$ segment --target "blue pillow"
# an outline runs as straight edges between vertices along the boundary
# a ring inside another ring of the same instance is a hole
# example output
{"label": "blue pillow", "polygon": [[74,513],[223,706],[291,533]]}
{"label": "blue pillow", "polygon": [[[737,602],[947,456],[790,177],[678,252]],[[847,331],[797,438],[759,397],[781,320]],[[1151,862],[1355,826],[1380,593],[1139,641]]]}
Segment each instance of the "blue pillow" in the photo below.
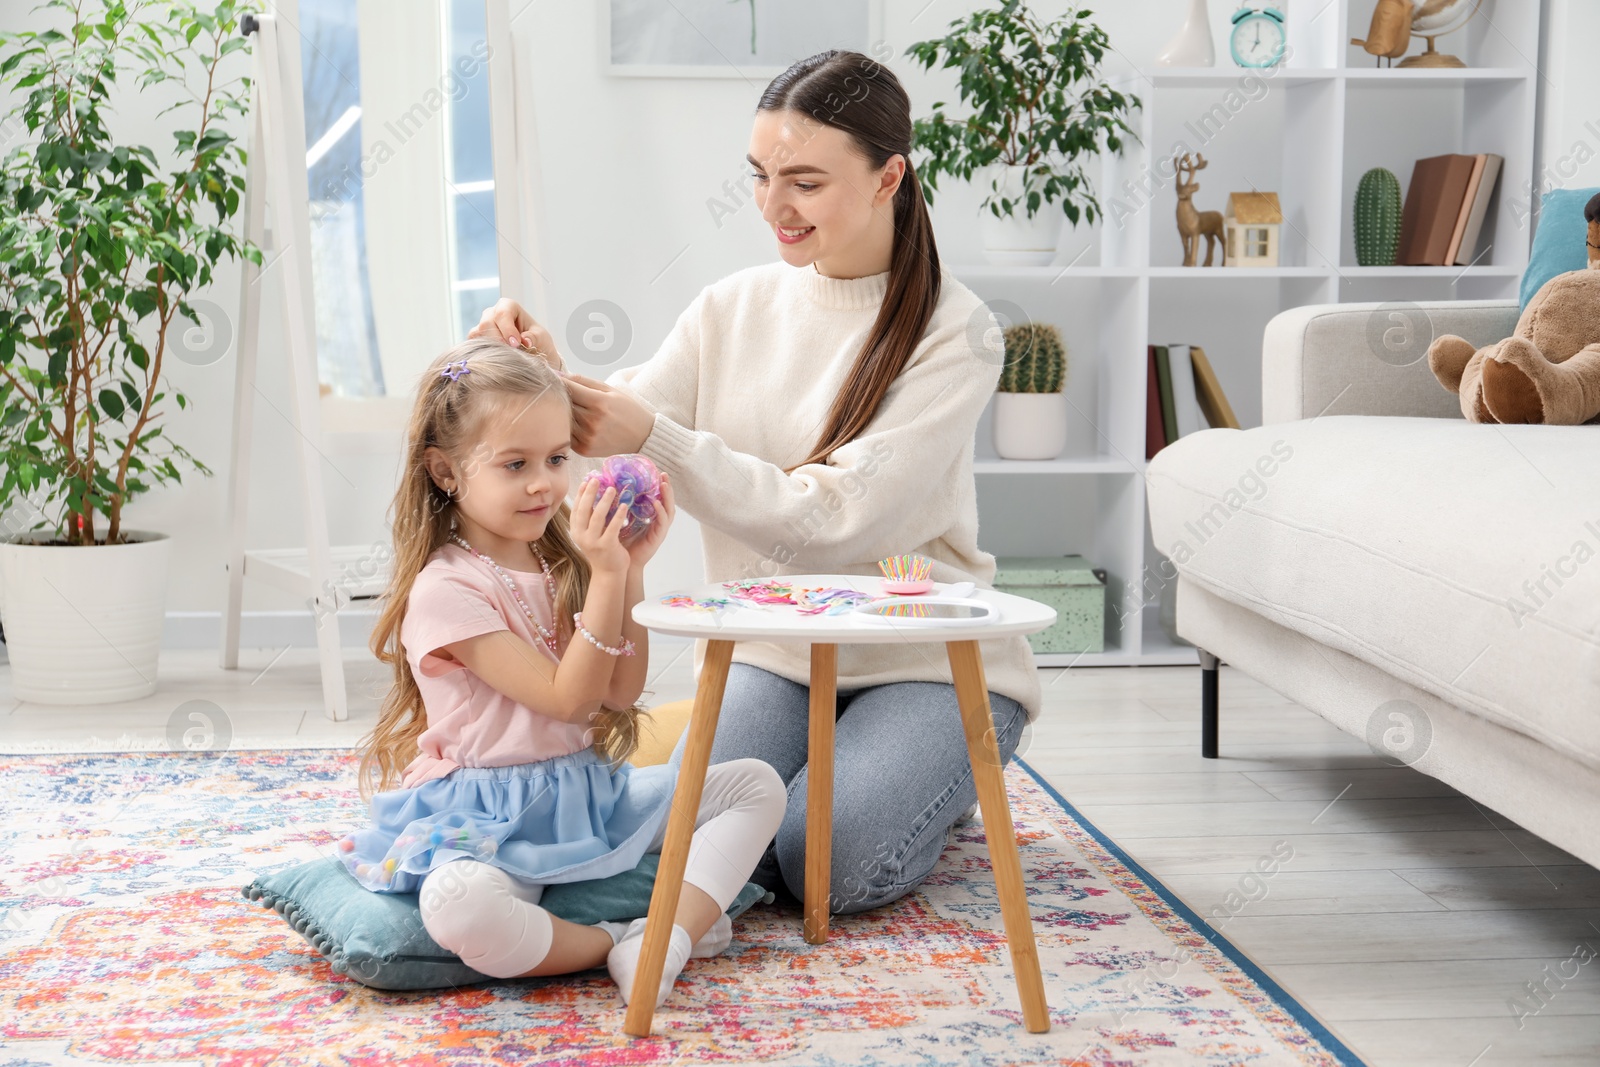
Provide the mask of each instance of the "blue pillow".
{"label": "blue pillow", "polygon": [[1520,292],[1520,307],[1525,309],[1533,297],[1544,284],[1559,274],[1586,268],[1587,263],[1585,207],[1591,198],[1600,193],[1600,188],[1584,189],[1553,189],[1543,194],[1530,260],[1523,276]]}
{"label": "blue pillow", "polygon": [[[421,921],[417,894],[372,893],[357,883],[337,857],[328,857],[260,876],[242,890],[245,897],[275,910],[328,960],[332,969],[368,986],[392,991],[443,988],[497,980],[474,970],[432,940]],[[627,921],[647,914],[660,855],[648,852],[634,869],[601,879],[547,886],[540,903],[556,916],[587,926],[600,921]],[[735,917],[761,899],[769,903],[775,898],[757,884],[747,883],[726,912]]]}

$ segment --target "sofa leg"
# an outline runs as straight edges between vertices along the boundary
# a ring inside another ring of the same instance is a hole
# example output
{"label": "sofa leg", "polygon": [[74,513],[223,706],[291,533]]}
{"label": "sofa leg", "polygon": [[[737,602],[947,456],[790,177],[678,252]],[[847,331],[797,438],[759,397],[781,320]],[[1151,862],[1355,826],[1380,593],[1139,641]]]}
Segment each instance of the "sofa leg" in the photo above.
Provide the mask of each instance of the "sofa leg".
{"label": "sofa leg", "polygon": [[1201,745],[1203,758],[1218,759],[1218,673],[1219,661],[1217,657],[1203,649],[1199,649],[1202,690],[1202,728]]}

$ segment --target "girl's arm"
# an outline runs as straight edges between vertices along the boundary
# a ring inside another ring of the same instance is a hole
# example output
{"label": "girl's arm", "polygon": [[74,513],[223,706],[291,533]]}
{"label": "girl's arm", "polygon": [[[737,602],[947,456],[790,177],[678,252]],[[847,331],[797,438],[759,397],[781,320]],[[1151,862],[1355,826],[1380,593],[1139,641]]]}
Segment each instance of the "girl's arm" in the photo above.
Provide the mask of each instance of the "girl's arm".
{"label": "girl's arm", "polygon": [[[556,668],[542,652],[509,630],[497,630],[443,646],[444,650],[496,690],[526,706],[565,723],[589,724],[613,688],[614,659],[635,657],[614,657],[600,650],[576,633]],[[583,624],[598,640],[613,646],[619,645],[622,619],[621,605],[628,582],[626,571],[593,570],[582,614]]]}
{"label": "girl's arm", "polygon": [[605,703],[612,708],[627,708],[637,702],[643,691],[648,675],[648,630],[632,619],[632,609],[644,597],[642,568],[630,565],[626,577],[622,616],[622,636],[634,642],[635,656],[608,657],[616,660],[609,693]]}

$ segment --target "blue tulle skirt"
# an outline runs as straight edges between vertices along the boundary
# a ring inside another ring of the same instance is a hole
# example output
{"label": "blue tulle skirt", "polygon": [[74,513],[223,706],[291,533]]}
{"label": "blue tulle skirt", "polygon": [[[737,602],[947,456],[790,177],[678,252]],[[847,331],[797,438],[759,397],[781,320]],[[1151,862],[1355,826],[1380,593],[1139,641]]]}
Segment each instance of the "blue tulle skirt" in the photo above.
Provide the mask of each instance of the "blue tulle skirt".
{"label": "blue tulle skirt", "polygon": [[374,892],[415,893],[427,873],[456,859],[471,858],[498,866],[528,883],[551,884],[599,879],[635,868],[666,821],[678,773],[670,764],[638,768],[624,762],[614,771],[594,749],[531,763],[482,768],[462,768],[416,786],[377,793],[371,800],[372,825],[348,835],[336,846],[345,866],[361,885]]}

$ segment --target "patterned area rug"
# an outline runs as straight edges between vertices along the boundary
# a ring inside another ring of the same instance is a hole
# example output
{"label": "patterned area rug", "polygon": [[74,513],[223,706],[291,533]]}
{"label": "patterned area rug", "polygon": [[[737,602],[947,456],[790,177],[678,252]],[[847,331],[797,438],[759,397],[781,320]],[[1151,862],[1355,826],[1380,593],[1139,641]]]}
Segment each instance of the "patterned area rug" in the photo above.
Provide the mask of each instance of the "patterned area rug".
{"label": "patterned area rug", "polygon": [[916,892],[871,913],[835,918],[828,944],[805,944],[796,907],[757,906],[736,922],[734,946],[720,958],[692,961],[646,1040],[622,1034],[623,1007],[604,970],[422,993],[381,993],[338,975],[274,913],[244,899],[239,889],[256,874],[322,856],[346,830],[364,821],[348,750],[304,750],[0,756],[0,824],[6,862],[0,869],[0,1064],[373,1065],[570,1063],[631,1065],[746,1062],[813,1065],[1054,1064],[1111,1067],[1178,1064],[1360,1065],[1360,1061],[1265,975],[1129,860],[1024,764],[1006,771],[1051,1011],[1050,1033],[1024,1031],[980,824],[959,825],[933,874]]}

